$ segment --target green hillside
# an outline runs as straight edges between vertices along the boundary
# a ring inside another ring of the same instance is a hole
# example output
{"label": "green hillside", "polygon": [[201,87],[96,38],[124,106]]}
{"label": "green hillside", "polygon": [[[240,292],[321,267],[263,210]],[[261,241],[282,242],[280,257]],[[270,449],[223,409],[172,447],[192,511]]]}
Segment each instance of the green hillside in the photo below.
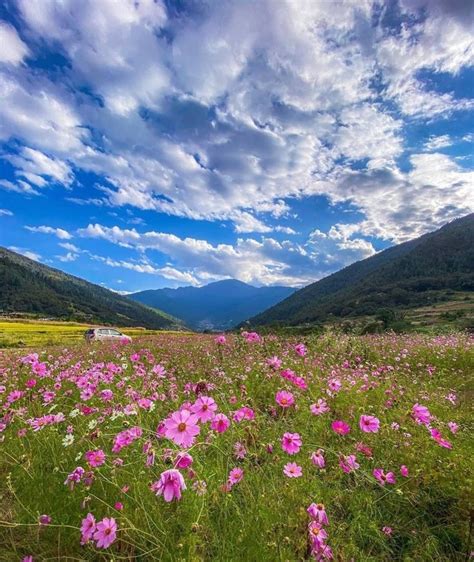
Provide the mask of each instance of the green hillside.
{"label": "green hillside", "polygon": [[402,311],[430,305],[448,299],[449,293],[455,291],[470,292],[474,291],[474,213],[446,225],[438,230],[403,244],[397,245],[371,257],[351,265],[344,269],[298,291],[277,305],[250,319],[249,323],[256,326],[271,325],[296,325],[326,322],[330,320],[382,314],[385,310]]}
{"label": "green hillside", "polygon": [[119,326],[141,326],[154,329],[169,328],[176,325],[176,321],[170,316],[130,300],[109,290],[34,261],[0,246],[0,313],[4,314],[23,313],[60,319],[94,323],[111,324]]}

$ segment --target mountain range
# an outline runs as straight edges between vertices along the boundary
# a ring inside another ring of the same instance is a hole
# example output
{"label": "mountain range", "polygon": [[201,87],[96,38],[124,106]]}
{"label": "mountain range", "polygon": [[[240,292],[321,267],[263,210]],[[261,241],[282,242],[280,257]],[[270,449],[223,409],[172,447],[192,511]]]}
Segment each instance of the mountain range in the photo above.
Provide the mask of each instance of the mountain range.
{"label": "mountain range", "polygon": [[371,315],[388,308],[402,310],[428,305],[445,298],[447,292],[459,291],[470,292],[474,290],[474,213],[454,221],[437,230],[410,241],[397,245],[351,265],[296,292],[286,299],[249,320],[248,324],[253,326],[294,325],[322,323],[332,319]]}
{"label": "mountain range", "polygon": [[231,278],[199,287],[190,286],[173,289],[167,288],[142,291],[128,295],[131,299],[160,310],[180,319],[188,326],[197,330],[209,329],[214,330],[223,330],[228,329],[274,305],[295,292],[294,288],[280,286],[256,287]]}
{"label": "mountain range", "polygon": [[109,290],[42,264],[0,246],[0,312],[4,314],[23,313],[91,323],[112,324],[118,326],[140,326],[153,329],[172,328],[179,325],[178,321],[161,312],[143,305]]}

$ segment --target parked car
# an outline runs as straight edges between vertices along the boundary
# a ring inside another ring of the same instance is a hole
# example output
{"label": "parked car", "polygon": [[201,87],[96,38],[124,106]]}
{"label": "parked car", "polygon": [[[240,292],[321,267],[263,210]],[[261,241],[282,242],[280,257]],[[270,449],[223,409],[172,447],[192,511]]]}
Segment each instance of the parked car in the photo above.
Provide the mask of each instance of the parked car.
{"label": "parked car", "polygon": [[124,334],[119,331],[119,330],[111,328],[91,328],[85,332],[84,336],[86,341],[90,343],[96,341],[123,341],[130,342],[132,341],[131,337]]}

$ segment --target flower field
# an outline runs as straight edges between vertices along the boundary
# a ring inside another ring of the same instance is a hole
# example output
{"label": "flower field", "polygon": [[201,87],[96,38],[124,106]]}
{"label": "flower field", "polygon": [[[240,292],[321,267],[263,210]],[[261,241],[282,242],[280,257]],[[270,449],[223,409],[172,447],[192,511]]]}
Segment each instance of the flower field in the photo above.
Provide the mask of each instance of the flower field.
{"label": "flower field", "polygon": [[464,335],[435,337],[383,335],[361,337],[334,335],[296,339],[247,333],[223,336],[165,334],[141,338],[130,344],[79,345],[38,349],[36,353],[18,350],[0,351],[0,561],[80,560],[255,561],[339,560],[343,561],[424,560],[467,560],[470,555],[472,464],[470,428],[474,338]]}

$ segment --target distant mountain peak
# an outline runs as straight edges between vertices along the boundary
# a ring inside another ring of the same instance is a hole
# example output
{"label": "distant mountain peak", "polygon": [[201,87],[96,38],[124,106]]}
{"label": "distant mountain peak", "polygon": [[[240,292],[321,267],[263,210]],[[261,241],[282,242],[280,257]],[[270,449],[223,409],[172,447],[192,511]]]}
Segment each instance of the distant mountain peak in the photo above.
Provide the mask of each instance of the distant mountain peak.
{"label": "distant mountain peak", "polygon": [[229,278],[207,284],[201,287],[186,286],[175,289],[162,289],[142,291],[128,296],[131,298],[149,306],[155,307],[183,320],[186,324],[195,329],[201,330],[206,329],[221,330],[230,328],[285,298],[293,293],[295,289],[287,287],[256,287],[241,281]]}

